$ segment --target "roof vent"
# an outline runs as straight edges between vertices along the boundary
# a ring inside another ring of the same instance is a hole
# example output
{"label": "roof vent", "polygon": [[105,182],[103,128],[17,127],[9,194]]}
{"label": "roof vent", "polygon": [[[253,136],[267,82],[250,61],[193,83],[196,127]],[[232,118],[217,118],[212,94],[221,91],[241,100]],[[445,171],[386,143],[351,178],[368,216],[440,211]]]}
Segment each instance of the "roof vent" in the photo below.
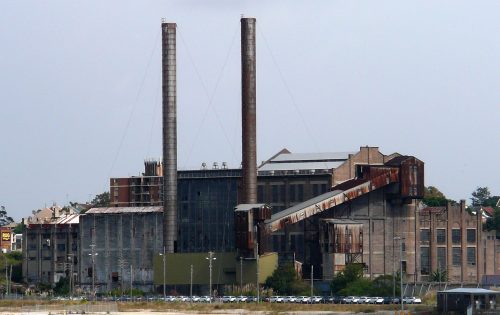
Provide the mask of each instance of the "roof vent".
{"label": "roof vent", "polygon": [[222,169],[227,169],[227,162],[222,162]]}
{"label": "roof vent", "polygon": [[206,170],[207,165],[204,161],[201,166],[202,171],[203,170]]}
{"label": "roof vent", "polygon": [[218,169],[218,163],[217,162],[213,162],[213,169]]}

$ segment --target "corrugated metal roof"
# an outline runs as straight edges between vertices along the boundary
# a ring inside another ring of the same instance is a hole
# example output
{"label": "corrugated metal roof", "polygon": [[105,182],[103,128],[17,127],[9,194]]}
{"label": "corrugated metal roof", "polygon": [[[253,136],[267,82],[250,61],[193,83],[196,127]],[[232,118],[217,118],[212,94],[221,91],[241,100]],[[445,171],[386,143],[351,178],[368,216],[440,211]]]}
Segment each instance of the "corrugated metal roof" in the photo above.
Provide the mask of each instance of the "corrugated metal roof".
{"label": "corrugated metal roof", "polygon": [[357,152],[324,152],[322,153],[286,153],[280,154],[271,160],[272,162],[289,161],[305,161],[326,160],[344,160],[348,159],[349,154],[354,154]]}
{"label": "corrugated metal roof", "polygon": [[51,224],[78,224],[79,222],[79,214],[73,214],[65,216],[59,218],[54,222]]}
{"label": "corrugated metal roof", "polygon": [[297,211],[307,207],[315,204],[321,201],[341,193],[344,192],[341,190],[334,190],[315,197],[306,201],[293,206],[289,208],[272,215],[270,220],[266,220],[266,223],[275,221],[285,217],[296,212]]}
{"label": "corrugated metal roof", "polygon": [[322,221],[334,224],[358,224],[362,225],[364,223],[356,221],[347,219],[319,219]]}
{"label": "corrugated metal roof", "polygon": [[500,291],[486,290],[488,289],[478,288],[455,288],[457,289],[452,289],[444,291],[439,291],[439,293],[454,293],[473,294],[500,294]]}
{"label": "corrugated metal roof", "polygon": [[96,208],[92,208],[85,213],[86,214],[108,214],[129,213],[144,213],[159,212],[163,212],[163,207],[159,206],[151,206],[149,207],[110,207]]}
{"label": "corrugated metal roof", "polygon": [[310,162],[290,162],[284,163],[282,162],[278,163],[274,163],[270,162],[262,165],[258,168],[258,171],[269,171],[302,170],[321,170],[325,169],[330,170],[339,167],[345,161],[330,161],[320,162],[312,161]]}
{"label": "corrugated metal roof", "polygon": [[261,204],[240,204],[236,206],[234,210],[237,211],[248,211],[255,208],[262,208],[260,207],[267,205],[263,203],[259,203]]}

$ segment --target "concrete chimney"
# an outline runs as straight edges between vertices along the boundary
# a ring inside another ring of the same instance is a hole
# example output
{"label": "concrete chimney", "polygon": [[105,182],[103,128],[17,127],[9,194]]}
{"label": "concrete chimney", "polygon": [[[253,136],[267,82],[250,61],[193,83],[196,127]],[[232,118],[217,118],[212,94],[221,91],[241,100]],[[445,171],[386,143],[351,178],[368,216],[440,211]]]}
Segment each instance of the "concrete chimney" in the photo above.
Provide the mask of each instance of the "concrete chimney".
{"label": "concrete chimney", "polygon": [[177,140],[176,87],[176,23],[162,23],[162,94],[163,98],[162,102],[163,116],[163,208],[163,244],[167,253],[173,253],[176,251],[177,229]]}
{"label": "concrete chimney", "polygon": [[257,203],[257,184],[256,121],[256,18],[241,18],[241,47],[242,69],[242,189],[242,194],[241,203]]}

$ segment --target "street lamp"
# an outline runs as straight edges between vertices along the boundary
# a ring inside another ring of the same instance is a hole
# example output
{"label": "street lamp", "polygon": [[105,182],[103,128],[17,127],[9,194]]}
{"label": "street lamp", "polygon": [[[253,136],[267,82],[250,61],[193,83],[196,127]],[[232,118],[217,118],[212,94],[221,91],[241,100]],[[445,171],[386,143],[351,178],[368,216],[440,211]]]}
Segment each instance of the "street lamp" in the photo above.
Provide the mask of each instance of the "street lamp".
{"label": "street lamp", "polygon": [[243,285],[242,278],[243,262],[243,258],[244,257],[240,256],[240,295],[242,295]]}
{"label": "street lamp", "polygon": [[209,281],[210,299],[210,304],[212,301],[212,261],[217,259],[215,258],[217,257],[213,257],[214,253],[215,252],[210,251],[208,252],[209,256],[210,257],[206,257],[207,260],[209,260]]}
{"label": "street lamp", "polygon": [[95,301],[95,256],[96,256],[99,254],[94,252],[96,244],[92,244],[90,245],[92,252],[88,254],[88,255],[92,257],[92,292],[93,298]]}
{"label": "street lamp", "polygon": [[[401,311],[405,310],[404,309],[403,300],[403,241],[406,239],[403,237],[396,237],[392,238],[397,241],[398,240],[400,240],[400,295]],[[393,288],[394,294],[395,296],[395,278],[393,275]],[[394,275],[394,258],[393,260],[393,273]]]}
{"label": "street lamp", "polygon": [[165,302],[166,298],[166,248],[164,245],[163,249],[163,253],[158,254],[161,256],[162,256],[163,262],[163,299]]}

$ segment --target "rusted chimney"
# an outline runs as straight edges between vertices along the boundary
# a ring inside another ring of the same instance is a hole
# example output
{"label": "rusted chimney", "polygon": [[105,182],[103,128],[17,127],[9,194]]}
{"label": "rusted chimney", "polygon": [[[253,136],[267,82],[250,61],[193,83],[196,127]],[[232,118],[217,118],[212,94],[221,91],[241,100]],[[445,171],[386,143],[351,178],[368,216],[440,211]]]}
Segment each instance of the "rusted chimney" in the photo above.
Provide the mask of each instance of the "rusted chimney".
{"label": "rusted chimney", "polygon": [[242,193],[241,203],[257,203],[257,172],[256,149],[256,35],[256,18],[241,18],[241,47],[242,69],[242,189]]}
{"label": "rusted chimney", "polygon": [[176,91],[176,23],[162,23],[162,92],[163,98],[162,102],[163,114],[163,207],[163,243],[166,252],[171,253],[176,252],[177,230],[177,146]]}

